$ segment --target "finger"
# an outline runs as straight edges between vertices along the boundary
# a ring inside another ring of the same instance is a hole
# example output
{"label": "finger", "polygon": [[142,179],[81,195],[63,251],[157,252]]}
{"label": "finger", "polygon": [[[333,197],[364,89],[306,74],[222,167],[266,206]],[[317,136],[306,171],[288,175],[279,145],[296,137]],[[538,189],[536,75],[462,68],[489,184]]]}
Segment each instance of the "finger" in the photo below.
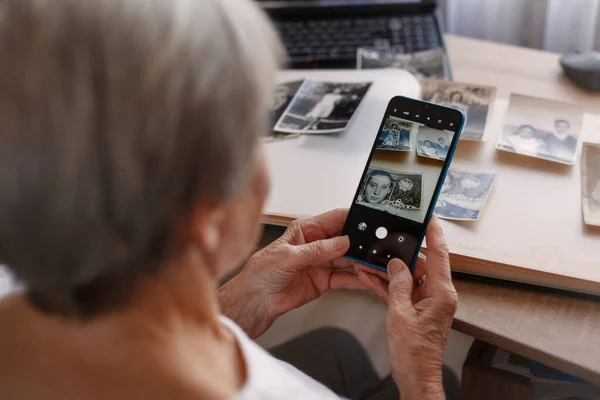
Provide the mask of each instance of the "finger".
{"label": "finger", "polygon": [[374,291],[376,295],[387,303],[389,301],[388,282],[378,277],[369,274],[361,270],[358,273],[358,278],[366,285],[370,285],[372,290]]}
{"label": "finger", "polygon": [[435,214],[429,223],[426,235],[427,241],[427,261],[425,264],[425,272],[432,281],[447,283],[447,282],[451,282],[451,277],[449,255],[448,247],[438,218]]}
{"label": "finger", "polygon": [[335,260],[326,262],[316,263],[311,264],[311,267],[319,267],[328,268],[334,270],[352,270],[356,273],[357,269],[356,266],[360,264],[350,259],[342,257]]}
{"label": "finger", "polygon": [[330,289],[338,289],[361,290],[374,290],[374,286],[373,282],[361,280],[358,276],[350,272],[336,271],[331,274],[330,279]]}
{"label": "finger", "polygon": [[358,263],[354,263],[354,267],[357,274],[359,270],[363,271],[368,274],[373,275],[374,275],[385,280],[386,282],[388,279],[388,275],[386,271],[385,271]]}
{"label": "finger", "polygon": [[405,264],[400,259],[392,259],[388,264],[389,286],[388,285],[389,295],[389,301],[390,305],[394,305],[406,309],[412,308],[413,277]]}
{"label": "finger", "polygon": [[335,235],[342,231],[343,226],[345,221],[348,214],[348,208],[340,208],[316,216],[312,218],[313,222],[317,223],[320,228],[329,236]]}
{"label": "finger", "polygon": [[334,269],[351,269],[355,271],[356,273],[358,263],[350,259],[343,257],[342,257],[330,263],[330,267]]}
{"label": "finger", "polygon": [[292,248],[294,252],[295,264],[301,267],[311,266],[317,264],[328,263],[342,257],[349,249],[350,244],[348,236],[335,237],[335,238],[319,240],[306,244],[294,246]]}

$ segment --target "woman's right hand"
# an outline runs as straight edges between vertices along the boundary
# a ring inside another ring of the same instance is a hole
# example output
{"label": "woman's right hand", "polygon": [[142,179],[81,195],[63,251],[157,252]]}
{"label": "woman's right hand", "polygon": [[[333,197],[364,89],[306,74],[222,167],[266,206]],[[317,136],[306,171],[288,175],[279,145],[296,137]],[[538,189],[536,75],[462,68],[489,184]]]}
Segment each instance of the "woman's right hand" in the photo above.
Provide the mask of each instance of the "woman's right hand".
{"label": "woman's right hand", "polygon": [[435,215],[428,226],[427,235],[428,255],[426,260],[420,256],[412,274],[401,260],[395,259],[388,264],[389,289],[388,300],[389,306],[386,319],[388,349],[392,365],[392,375],[398,386],[403,400],[416,398],[421,399],[445,399],[442,383],[442,365],[444,351],[452,321],[457,308],[457,295],[451,279],[448,248],[438,219]]}

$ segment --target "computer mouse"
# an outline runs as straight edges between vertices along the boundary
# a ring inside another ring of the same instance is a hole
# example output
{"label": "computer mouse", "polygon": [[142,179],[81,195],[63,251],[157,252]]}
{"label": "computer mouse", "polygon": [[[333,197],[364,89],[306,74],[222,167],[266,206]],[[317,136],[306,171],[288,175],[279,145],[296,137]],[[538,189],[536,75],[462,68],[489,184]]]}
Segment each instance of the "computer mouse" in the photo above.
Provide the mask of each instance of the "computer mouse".
{"label": "computer mouse", "polygon": [[567,77],[573,81],[578,86],[589,91],[600,91],[600,52],[572,52],[561,56],[560,63]]}

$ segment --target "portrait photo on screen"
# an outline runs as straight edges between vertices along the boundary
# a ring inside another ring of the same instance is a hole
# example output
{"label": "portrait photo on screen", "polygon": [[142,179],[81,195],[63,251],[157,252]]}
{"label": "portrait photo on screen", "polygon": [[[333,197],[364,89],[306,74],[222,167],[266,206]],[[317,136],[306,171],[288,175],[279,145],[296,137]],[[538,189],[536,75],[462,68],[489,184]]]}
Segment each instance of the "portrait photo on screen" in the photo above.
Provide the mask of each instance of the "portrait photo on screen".
{"label": "portrait photo on screen", "polygon": [[326,82],[305,80],[293,99],[273,129],[278,132],[312,134],[320,134],[341,132],[345,130],[370,87],[372,82],[345,83],[339,82]]}
{"label": "portrait photo on screen", "polygon": [[439,104],[458,109],[464,113],[466,117],[465,124],[459,140],[469,140],[480,141],[484,139],[485,130],[487,122],[492,112],[496,95],[496,88],[490,86],[453,82],[435,79],[421,79],[422,95],[422,99],[426,101]]}
{"label": "portrait photo on screen", "polygon": [[511,94],[509,105],[505,118],[503,131],[498,140],[496,147],[501,150],[564,164],[575,164],[577,149],[583,123],[583,108],[579,105],[515,94]]}
{"label": "portrait photo on screen", "polygon": [[382,130],[377,139],[376,149],[381,150],[404,151],[412,151],[412,146],[411,135],[413,128],[413,123],[390,116],[386,120]]}
{"label": "portrait photo on screen", "polygon": [[446,159],[453,137],[453,133],[446,131],[442,131],[422,126],[419,128],[416,136],[417,140],[417,153],[419,156],[443,161]]}
{"label": "portrait photo on screen", "polygon": [[479,220],[496,176],[496,173],[476,173],[468,171],[461,171],[450,168],[446,176],[434,211],[440,218],[459,220]]}
{"label": "portrait photo on screen", "polygon": [[357,199],[357,203],[364,206],[393,214],[397,214],[399,210],[403,209],[412,210],[420,210],[422,201],[422,174],[416,173],[408,173],[388,170],[372,165],[369,169],[364,180],[360,193]]}

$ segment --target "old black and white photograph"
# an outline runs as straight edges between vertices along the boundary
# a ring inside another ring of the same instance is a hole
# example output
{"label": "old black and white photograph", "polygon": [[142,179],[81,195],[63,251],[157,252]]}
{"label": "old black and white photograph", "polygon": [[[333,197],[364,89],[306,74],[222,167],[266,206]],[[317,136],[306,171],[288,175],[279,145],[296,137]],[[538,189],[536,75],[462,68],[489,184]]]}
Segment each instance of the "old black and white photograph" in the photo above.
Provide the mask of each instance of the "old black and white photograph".
{"label": "old black and white photograph", "polygon": [[350,122],[355,112],[369,89],[371,82],[349,83],[305,81],[292,101],[275,126],[275,132],[314,134],[320,134],[340,132],[344,131]]}
{"label": "old black and white photograph", "polygon": [[583,214],[585,223],[589,225],[600,226],[600,144],[594,143],[584,143],[582,149],[582,156],[581,171],[582,177],[581,181],[582,189],[582,202]]}
{"label": "old black and white photograph", "polygon": [[411,135],[413,128],[413,123],[389,116],[385,122],[382,130],[377,139],[376,149],[381,150],[404,151],[408,151],[412,150]]}
{"label": "old black and white photograph", "polygon": [[495,173],[475,173],[450,169],[445,178],[434,212],[441,218],[457,220],[477,220],[480,218],[496,175]]}
{"label": "old black and white photograph", "polygon": [[271,104],[270,109],[272,113],[272,117],[273,125],[274,126],[289,105],[293,98],[296,94],[301,86],[304,80],[296,80],[298,81],[286,82],[277,84],[275,87]]}
{"label": "old black and white photograph", "polygon": [[416,136],[417,140],[417,152],[418,156],[444,161],[447,157],[454,134],[452,132],[442,131],[420,125]]}
{"label": "old black and white photograph", "polygon": [[497,149],[543,159],[559,163],[571,165],[575,163],[577,149],[583,121],[583,109],[579,106],[567,103],[515,94],[512,94],[504,123],[503,131],[497,142]]}
{"label": "old black and white photograph", "polygon": [[449,73],[446,59],[444,49],[440,48],[412,53],[398,53],[391,51],[381,51],[369,48],[357,48],[357,69],[371,69],[392,68],[405,69],[414,75],[418,78],[428,77],[442,79],[449,79]]}
{"label": "old black and white photograph", "polygon": [[296,133],[286,133],[274,131],[275,125],[289,105],[295,95],[302,84],[304,80],[296,80],[298,81],[287,82],[276,84],[270,106],[271,116],[271,120],[270,129],[261,137],[262,142],[267,143],[294,138],[300,136]]}
{"label": "old black and white photograph", "polygon": [[422,79],[421,83],[422,91],[422,99],[429,102],[441,104],[461,110],[466,115],[466,121],[460,139],[465,140],[482,141],[484,137],[486,124],[491,115],[496,95],[496,88],[489,86],[452,82],[435,79]]}
{"label": "old black and white photograph", "polygon": [[358,204],[379,210],[395,214],[401,209],[418,210],[421,208],[422,195],[422,174],[407,173],[391,171],[374,167],[370,167],[367,173],[357,200]]}

